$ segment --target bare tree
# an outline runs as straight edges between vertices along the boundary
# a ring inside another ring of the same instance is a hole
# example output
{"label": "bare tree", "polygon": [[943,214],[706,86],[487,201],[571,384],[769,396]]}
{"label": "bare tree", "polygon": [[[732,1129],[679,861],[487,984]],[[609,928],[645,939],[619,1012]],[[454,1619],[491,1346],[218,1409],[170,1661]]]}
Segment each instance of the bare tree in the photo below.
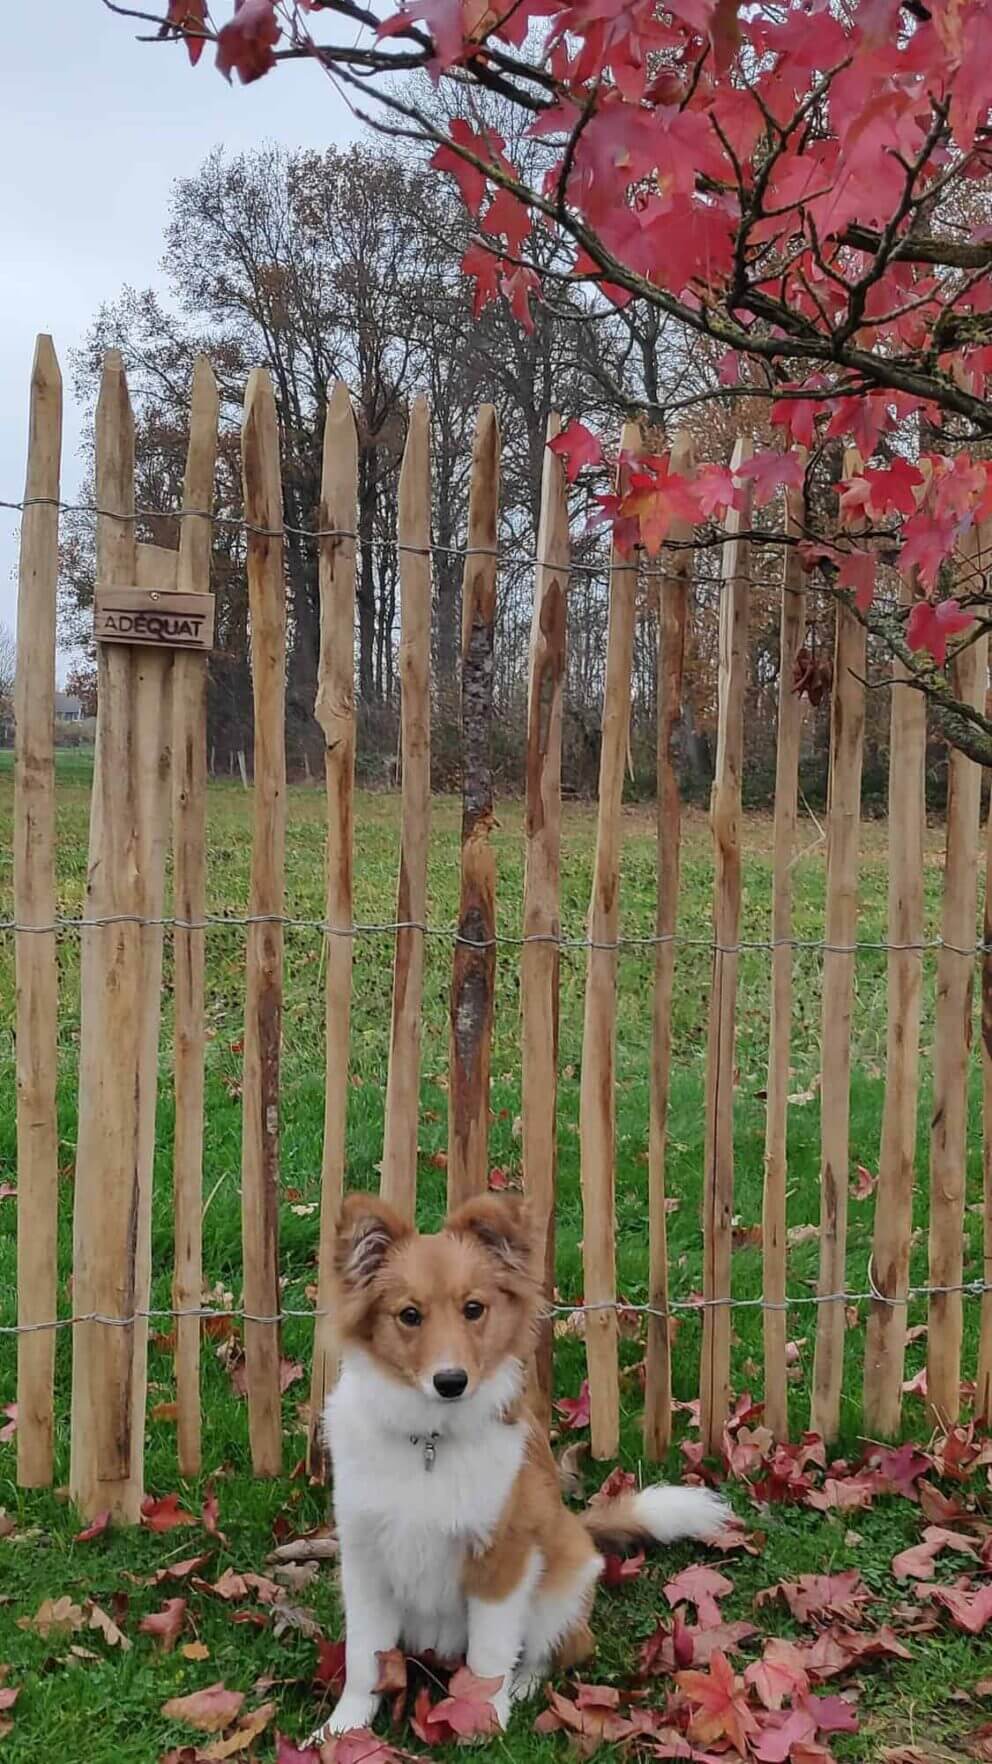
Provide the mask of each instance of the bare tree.
{"label": "bare tree", "polygon": [[10,714],[12,706],[16,668],[16,639],[13,631],[6,623],[0,623],[0,714]]}

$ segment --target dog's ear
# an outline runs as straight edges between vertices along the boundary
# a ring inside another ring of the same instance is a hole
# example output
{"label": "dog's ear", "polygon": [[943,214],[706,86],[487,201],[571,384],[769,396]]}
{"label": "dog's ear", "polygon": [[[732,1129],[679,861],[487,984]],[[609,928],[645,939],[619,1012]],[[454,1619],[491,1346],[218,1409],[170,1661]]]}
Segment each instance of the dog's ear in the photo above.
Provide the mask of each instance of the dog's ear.
{"label": "dog's ear", "polygon": [[533,1280],[537,1278],[535,1232],[524,1197],[511,1195],[497,1197],[488,1195],[475,1198],[465,1203],[449,1216],[444,1227],[447,1232],[474,1238],[491,1254],[505,1272],[518,1279]]}
{"label": "dog's ear", "polygon": [[390,1207],[373,1195],[357,1192],[348,1195],[343,1202],[336,1231],[334,1254],[335,1271],[342,1285],[355,1291],[369,1288],[392,1249],[410,1234],[410,1227]]}

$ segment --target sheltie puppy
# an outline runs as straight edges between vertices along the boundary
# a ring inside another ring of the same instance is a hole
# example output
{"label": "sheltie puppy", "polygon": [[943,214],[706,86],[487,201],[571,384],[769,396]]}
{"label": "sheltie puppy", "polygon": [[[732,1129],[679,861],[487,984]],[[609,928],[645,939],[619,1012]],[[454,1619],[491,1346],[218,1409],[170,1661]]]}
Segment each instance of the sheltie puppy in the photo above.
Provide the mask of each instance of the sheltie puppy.
{"label": "sheltie puppy", "polygon": [[525,1403],[527,1368],[542,1302],[536,1247],[524,1204],[514,1197],[481,1197],[458,1208],[435,1235],[419,1234],[376,1197],[353,1193],[344,1202],[335,1243],[335,1308],[341,1354],[341,1376],[326,1406],[325,1428],[332,1459],[346,1633],[346,1681],[339,1703],[313,1740],[372,1725],[378,1708],[379,1654],[395,1648],[465,1663],[476,1676],[501,1681],[493,1703],[504,1728],[514,1702],[532,1695],[550,1671],[578,1664],[592,1654],[591,1608],[607,1542],[706,1540],[721,1531],[731,1511],[717,1495],[701,1487],[654,1486],[576,1514],[564,1505],[549,1440]]}

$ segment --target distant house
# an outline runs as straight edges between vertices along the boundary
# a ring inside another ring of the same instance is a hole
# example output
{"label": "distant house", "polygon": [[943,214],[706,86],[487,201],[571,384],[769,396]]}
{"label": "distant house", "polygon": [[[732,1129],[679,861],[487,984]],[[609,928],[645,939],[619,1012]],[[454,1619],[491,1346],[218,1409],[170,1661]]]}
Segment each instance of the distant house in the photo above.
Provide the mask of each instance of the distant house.
{"label": "distant house", "polygon": [[83,720],[83,707],[81,701],[76,697],[57,691],[54,697],[54,712],[55,720],[59,722],[77,722]]}

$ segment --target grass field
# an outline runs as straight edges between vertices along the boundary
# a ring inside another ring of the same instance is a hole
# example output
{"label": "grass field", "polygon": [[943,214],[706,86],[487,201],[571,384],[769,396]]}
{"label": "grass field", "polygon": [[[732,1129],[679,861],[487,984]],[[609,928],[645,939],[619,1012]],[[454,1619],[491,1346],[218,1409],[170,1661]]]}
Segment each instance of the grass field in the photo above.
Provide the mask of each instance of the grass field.
{"label": "grass field", "polygon": [[[312,1639],[232,1622],[229,1606],[188,1592],[187,1635],[210,1650],[202,1662],[158,1650],[137,1622],[177,1588],[146,1584],[154,1570],[206,1547],[198,1529],[72,1542],[80,1521],[56,1494],[22,1495],[14,1485],[14,1443],[0,1444],[0,1498],[18,1529],[0,1548],[0,1658],[22,1690],[2,1756],[18,1761],[63,1757],[91,1764],[146,1764],[190,1737],[158,1712],[165,1699],[219,1680],[247,1692],[260,1679],[273,1679],[281,1729],[298,1737],[316,1718]],[[685,1297],[701,1285],[700,1200],[712,862],[705,818],[690,814],[685,835],[668,1172],[673,1293]],[[322,967],[319,935],[287,930],[282,1113],[282,1258],[287,1306],[303,1305],[314,1277],[322,1110]],[[239,1296],[239,1193],[243,930],[219,926],[208,933],[208,1044],[204,1246],[206,1283]],[[204,1464],[215,1480],[226,1543],[211,1539],[210,1580],[227,1566],[260,1571],[280,1515],[301,1529],[323,1517],[324,1496],[301,1480],[256,1484],[248,1473],[246,1411],[208,1344],[204,1359]],[[896,1599],[889,1559],[917,1537],[918,1511],[904,1502],[883,1501],[857,1518],[857,1543],[843,1520],[789,1508],[769,1516],[765,1554],[735,1562],[726,1615],[751,1617],[754,1592],[786,1575],[856,1566],[881,1597]],[[838,1757],[871,1759],[898,1737],[952,1750],[963,1721],[949,1694],[979,1677],[981,1644],[945,1632],[913,1645],[913,1662],[868,1676],[862,1696],[863,1734],[834,1742]],[[652,951],[624,949],[619,978],[617,1188],[619,1280],[627,1299],[645,1299],[647,1091]],[[756,947],[741,958],[735,1111],[736,1205],[742,1240],[733,1262],[736,1295],[760,1294],[761,1258],[746,1232],[760,1221],[770,955]],[[381,934],[356,941],[348,1135],[350,1183],[375,1185],[381,1138],[391,976],[391,939]],[[789,1226],[818,1219],[819,950],[797,951],[790,1153]],[[559,1285],[565,1301],[582,1294],[577,1125],[584,951],[562,958]],[[876,1169],[884,1084],[885,954],[868,948],[857,961],[851,1128],[852,1161]],[[423,1222],[441,1218],[445,1176],[432,1157],[444,1148],[449,943],[428,940],[424,1025],[420,1184]],[[499,949],[491,1164],[519,1171],[518,949]],[[78,1033],[78,942],[73,932],[60,937],[61,1302],[68,1308]],[[251,799],[237,786],[213,785],[209,804],[209,903],[214,912],[236,915],[247,910]],[[356,920],[368,924],[393,918],[398,817],[395,799],[365,794],[357,804]],[[323,803],[318,790],[291,791],[287,848],[287,913],[307,920],[322,914]],[[633,1647],[656,1625],[665,1566],[601,1600],[599,1678],[629,1673]],[[60,755],[58,825],[59,913],[79,911],[85,880],[89,778],[86,756]],[[66,1595],[117,1610],[134,1647],[124,1655],[88,1634],[77,1637],[96,1658],[72,1661],[66,1642],[17,1627],[45,1598]],[[167,945],[154,1220],[154,1304],[170,1304],[171,1235],[170,954]],[[637,938],[653,931],[655,846],[650,812],[632,809],[626,817],[621,890],[622,934]],[[15,1181],[12,939],[0,932],[0,1183]],[[593,854],[594,809],[569,806],[563,833],[564,934],[582,936]],[[430,922],[450,926],[457,904],[459,806],[448,799],[435,803],[430,882]],[[745,822],[744,939],[769,937],[772,824],[757,816]],[[520,933],[523,846],[521,808],[510,802],[498,810],[498,929]],[[815,823],[804,820],[796,872],[796,936],[814,942],[823,935],[824,847]],[[883,824],[864,828],[860,936],[869,945],[885,938],[886,844]],[[176,1491],[196,1514],[204,1491],[178,1483],[172,1423],[149,1421],[146,1485],[156,1496]],[[734,1389],[760,1391],[761,1313],[735,1313]],[[0,1324],[15,1320],[15,1199],[0,1200]],[[795,1428],[807,1425],[814,1312],[797,1307],[789,1331],[801,1346],[792,1398]],[[847,1336],[843,1445],[857,1444],[864,1307]],[[12,770],[0,754],[0,918],[11,914]],[[848,1286],[864,1291],[873,1209],[873,1201],[852,1202]],[[700,1328],[691,1316],[681,1322],[673,1358],[677,1395],[695,1395]],[[64,1332],[58,1344],[58,1482],[67,1480],[70,1344]],[[813,1291],[819,1246],[810,1238],[789,1250],[790,1292],[800,1298]],[[638,1467],[640,1389],[634,1376],[624,1382],[623,1459]],[[325,1574],[304,1595],[326,1635],[341,1633],[332,1578]],[[563,1741],[532,1735],[524,1717],[503,1751],[532,1760],[558,1755]],[[563,1338],[556,1363],[559,1392],[574,1394],[583,1375],[581,1342]],[[928,936],[938,930],[941,834],[927,837]],[[286,1392],[287,1469],[302,1451],[302,1379]],[[167,1405],[173,1395],[171,1354],[152,1344],[150,1405]],[[15,1344],[0,1336],[0,1410],[15,1397]],[[912,1276],[925,1280],[926,1184],[920,1181]],[[929,958],[922,1069],[927,1089],[933,1033],[933,958]],[[309,1366],[309,1326],[289,1322],[284,1352]],[[981,1198],[980,1136],[975,1131],[968,1163],[969,1202]],[[980,1220],[969,1213],[966,1273],[979,1272]],[[965,1368],[972,1375],[978,1315],[968,1305]],[[925,1173],[929,1095],[923,1094],[919,1169]],[[921,1405],[909,1402],[906,1432],[924,1428]],[[761,1621],[788,1634],[788,1620],[765,1611]],[[623,1358],[632,1367],[644,1350],[630,1340]],[[271,1738],[261,1739],[252,1756],[272,1759]],[[920,1343],[910,1349],[909,1372],[923,1363]]]}

